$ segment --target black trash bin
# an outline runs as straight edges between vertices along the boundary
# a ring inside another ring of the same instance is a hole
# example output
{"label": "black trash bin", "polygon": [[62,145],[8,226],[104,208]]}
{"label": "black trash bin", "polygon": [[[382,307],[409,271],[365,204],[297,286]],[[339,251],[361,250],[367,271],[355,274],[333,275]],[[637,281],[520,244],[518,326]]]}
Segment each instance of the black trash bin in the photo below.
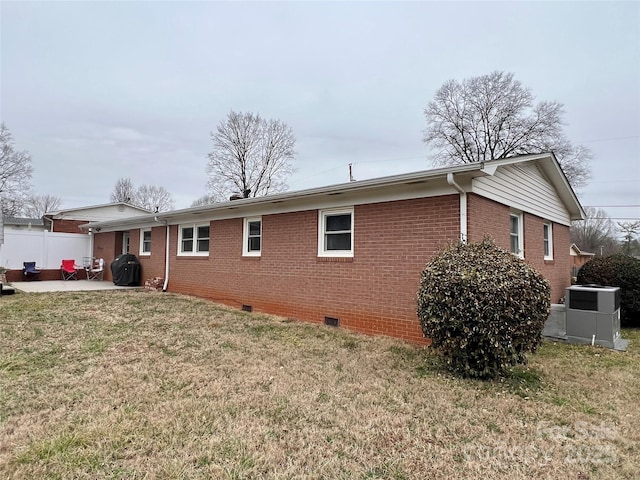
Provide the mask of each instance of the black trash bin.
{"label": "black trash bin", "polygon": [[135,286],[139,285],[140,279],[140,263],[136,256],[131,254],[122,254],[113,261],[110,266],[114,284],[120,286]]}

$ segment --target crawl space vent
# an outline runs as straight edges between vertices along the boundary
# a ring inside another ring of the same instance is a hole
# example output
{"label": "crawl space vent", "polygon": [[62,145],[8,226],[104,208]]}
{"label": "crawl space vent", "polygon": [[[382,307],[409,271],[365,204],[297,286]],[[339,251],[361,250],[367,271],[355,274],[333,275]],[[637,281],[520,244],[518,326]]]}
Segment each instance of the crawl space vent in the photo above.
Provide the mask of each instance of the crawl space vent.
{"label": "crawl space vent", "polygon": [[330,326],[334,327],[338,327],[339,325],[339,320],[338,318],[330,317],[325,317],[324,320],[324,324]]}

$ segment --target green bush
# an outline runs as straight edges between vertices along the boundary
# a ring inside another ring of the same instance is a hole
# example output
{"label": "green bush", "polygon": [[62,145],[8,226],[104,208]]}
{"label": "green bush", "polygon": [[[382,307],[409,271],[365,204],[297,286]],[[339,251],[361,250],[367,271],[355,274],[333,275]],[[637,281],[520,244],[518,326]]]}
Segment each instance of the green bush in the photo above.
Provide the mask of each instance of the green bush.
{"label": "green bush", "polygon": [[505,373],[508,368],[520,363],[526,363],[526,352],[535,352],[541,341],[541,333],[550,311],[550,286],[543,276],[523,261],[495,245],[491,240],[486,239],[482,242],[452,246],[439,254],[428,263],[422,274],[418,298],[418,314],[424,335],[431,338],[433,346],[442,353],[447,368],[460,375],[477,378],[492,378]]}
{"label": "green bush", "polygon": [[578,272],[577,283],[582,285],[589,284],[594,284],[620,287],[621,301],[621,323],[625,326],[640,326],[640,260],[624,254],[616,254],[605,257],[597,257],[582,266]]}

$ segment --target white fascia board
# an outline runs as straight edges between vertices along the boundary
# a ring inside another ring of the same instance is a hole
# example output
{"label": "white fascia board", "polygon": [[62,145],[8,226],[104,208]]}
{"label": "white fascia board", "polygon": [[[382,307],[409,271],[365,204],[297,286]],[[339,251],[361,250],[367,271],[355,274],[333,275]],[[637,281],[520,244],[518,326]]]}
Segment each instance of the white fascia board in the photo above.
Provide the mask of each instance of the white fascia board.
{"label": "white fascia board", "polygon": [[62,209],[57,211],[47,212],[43,213],[48,217],[57,217],[69,213],[75,212],[79,212],[96,209],[103,209],[106,207],[113,207],[121,205],[131,209],[138,210],[142,214],[146,214],[151,213],[150,211],[138,206],[132,205],[125,202],[117,202],[113,203],[103,204],[90,206],[69,208],[67,209]]}
{"label": "white fascia board", "polygon": [[[189,209],[142,217],[129,218],[119,221],[97,222],[82,225],[86,229],[100,228],[100,232],[116,231],[137,228],[147,228],[166,224],[173,225],[188,223],[197,223],[235,218],[253,217],[266,215],[341,207],[447,195],[458,195],[457,191],[446,183],[446,177],[441,177],[377,187],[372,189],[362,189],[326,192],[313,195],[292,196],[288,198],[280,196],[271,196],[227,202],[208,208]],[[464,183],[470,185],[470,180]]]}
{"label": "white fascia board", "polygon": [[455,172],[462,185],[470,186],[471,172],[481,175],[480,164],[473,164],[388,177],[336,185],[329,187],[237,200],[205,206],[103,222],[93,222],[83,225],[82,228],[100,228],[103,232],[162,225],[166,222],[170,225],[186,223],[299,211],[402,200],[451,194],[458,192],[446,183],[446,175],[450,172]]}
{"label": "white fascia board", "polygon": [[560,198],[569,212],[572,221],[583,220],[587,217],[584,210],[574,191],[554,156],[551,156],[550,158],[540,162],[540,168],[547,177],[549,181],[555,188]]}
{"label": "white fascia board", "polygon": [[546,166],[555,186],[568,206],[573,217],[579,218],[584,213],[572,190],[552,154],[546,153],[515,157],[409,173],[304,190],[236,200],[216,204],[102,222],[91,222],[81,227],[85,229],[98,227],[103,231],[115,231],[136,228],[146,228],[167,224],[172,225],[221,219],[238,218],[252,216],[373,203],[452,194],[459,193],[446,183],[447,174],[451,173],[455,175],[456,182],[467,191],[471,191],[471,178],[493,175],[500,166],[528,162],[535,162]]}

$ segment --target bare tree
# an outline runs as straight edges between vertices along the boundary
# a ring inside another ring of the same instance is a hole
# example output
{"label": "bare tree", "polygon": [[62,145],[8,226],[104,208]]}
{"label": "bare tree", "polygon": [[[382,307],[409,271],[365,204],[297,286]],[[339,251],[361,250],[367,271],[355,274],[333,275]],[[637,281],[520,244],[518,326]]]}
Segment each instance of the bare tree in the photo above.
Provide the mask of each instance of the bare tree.
{"label": "bare tree", "polygon": [[143,208],[153,212],[156,211],[166,211],[174,208],[174,201],[171,194],[165,188],[160,186],[142,185],[136,188],[133,182],[130,178],[120,178],[117,181],[113,191],[110,196],[110,202],[123,202]]}
{"label": "bare tree", "polygon": [[138,206],[154,212],[172,210],[174,207],[174,202],[171,194],[164,187],[147,185],[141,185],[136,191],[134,204]]}
{"label": "bare tree", "polygon": [[447,81],[436,93],[434,98],[423,111],[428,125],[422,140],[435,148],[437,152],[431,156],[436,165],[450,165],[480,162],[524,154],[554,152],[571,185],[577,188],[585,186],[590,177],[589,163],[593,155],[586,147],[572,144],[563,134],[563,104],[556,102],[539,102],[534,105],[534,97],[530,90],[513,78],[514,74],[496,71],[487,75],[465,79],[460,83],[454,80]]}
{"label": "bare tree", "polygon": [[215,197],[211,195],[203,195],[197,199],[192,202],[191,207],[196,207],[210,205],[216,203],[217,201]]}
{"label": "bare tree", "polygon": [[570,231],[570,241],[578,246],[581,250],[602,255],[609,255],[617,252],[620,248],[617,238],[617,233],[615,224],[609,217],[604,210],[588,207],[585,210],[586,216],[585,220],[573,222]]}
{"label": "bare tree", "polygon": [[633,222],[618,222],[617,224],[619,232],[621,233],[624,241],[624,252],[628,255],[632,255],[632,246],[637,246],[637,241],[636,239],[640,233],[640,221],[635,221]]}
{"label": "bare tree", "polygon": [[4,123],[0,123],[0,208],[5,216],[14,216],[20,213],[25,198],[30,194],[31,188],[31,178],[33,171],[30,154],[26,151],[15,151],[13,138],[9,130]]}
{"label": "bare tree", "polygon": [[24,205],[22,212],[25,216],[32,218],[41,218],[45,213],[54,211],[59,209],[62,203],[61,198],[48,194],[42,195],[33,195],[29,196]]}
{"label": "bare tree", "polygon": [[212,196],[219,200],[228,199],[230,194],[239,192],[245,197],[256,197],[287,190],[286,179],[294,171],[291,163],[295,155],[295,137],[290,127],[278,120],[266,120],[256,114],[230,111],[225,120],[218,125],[216,133],[212,132],[213,150],[208,155],[207,173],[210,177],[208,187]]}
{"label": "bare tree", "polygon": [[122,202],[132,204],[135,200],[136,190],[132,181],[130,178],[119,178],[116,183],[112,192],[110,196],[110,201],[114,203],[118,202]]}

